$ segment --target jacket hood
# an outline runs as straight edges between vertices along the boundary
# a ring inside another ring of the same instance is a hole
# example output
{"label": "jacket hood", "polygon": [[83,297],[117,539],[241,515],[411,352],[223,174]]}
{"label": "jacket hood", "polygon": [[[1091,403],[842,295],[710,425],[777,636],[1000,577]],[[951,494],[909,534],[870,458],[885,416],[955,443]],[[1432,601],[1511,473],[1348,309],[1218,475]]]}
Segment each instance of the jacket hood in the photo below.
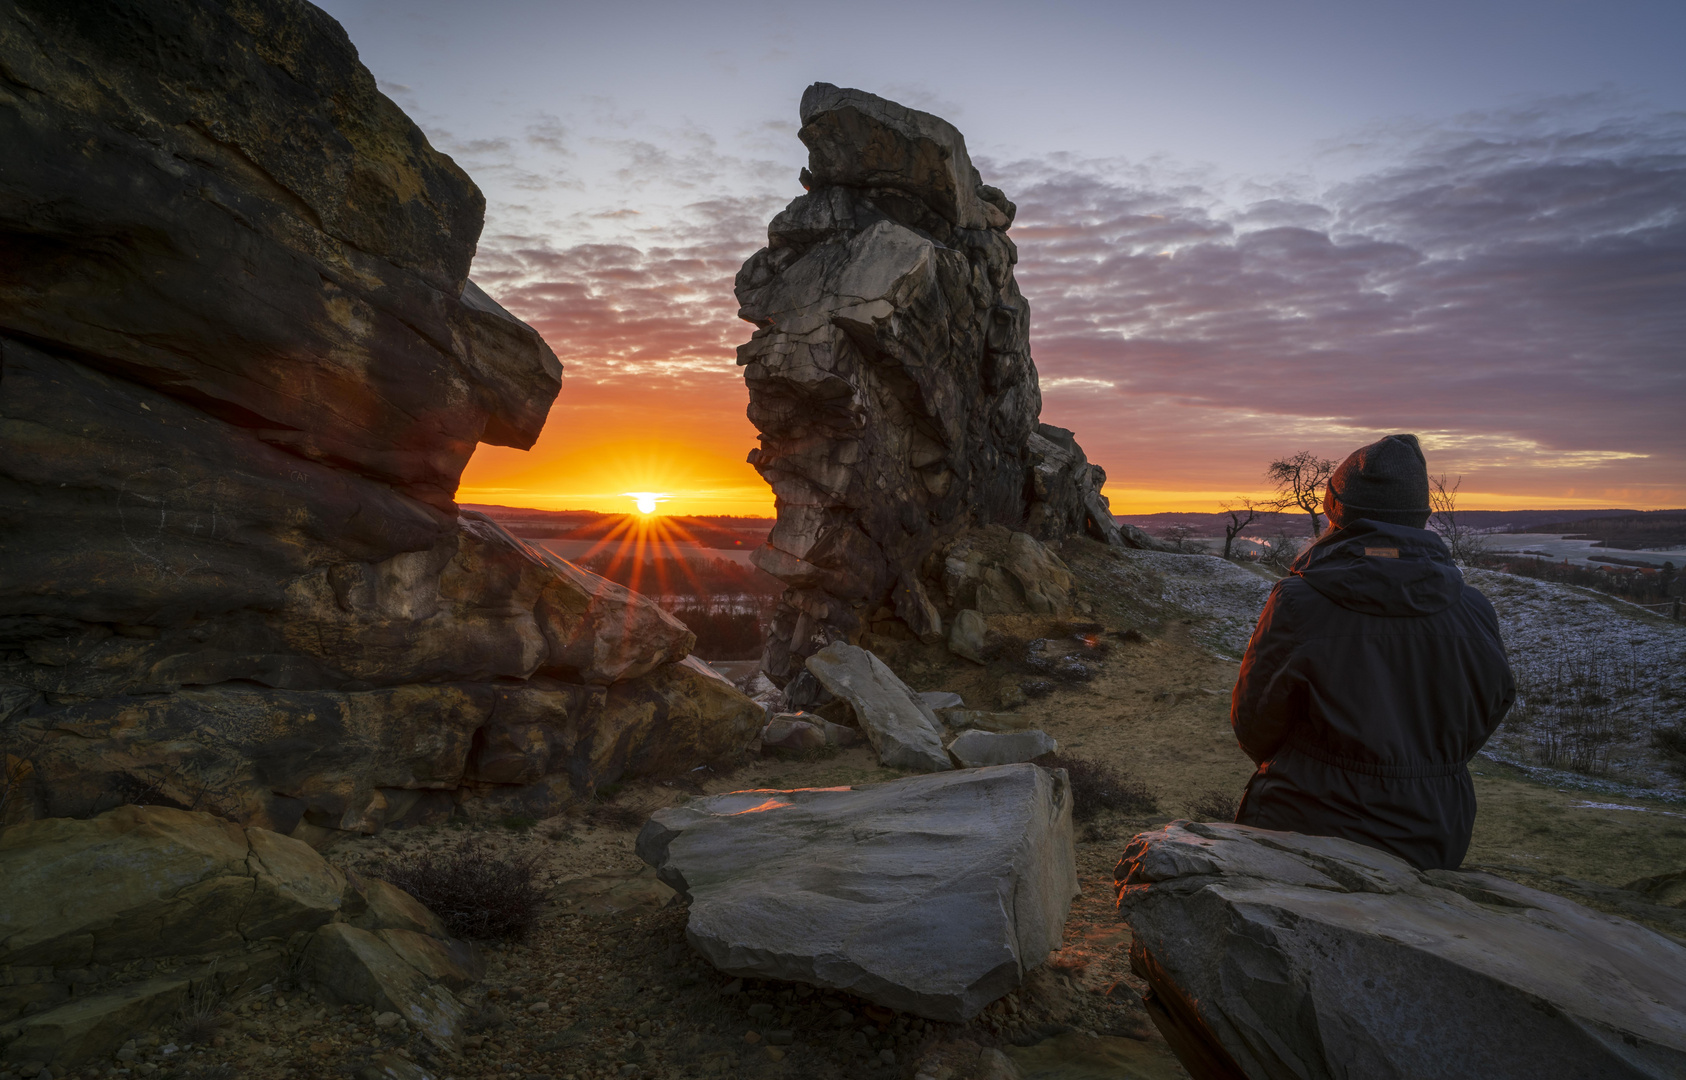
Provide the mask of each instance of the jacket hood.
{"label": "jacket hood", "polygon": [[1394,617],[1426,616],[1441,612],[1459,599],[1464,582],[1439,536],[1427,530],[1363,519],[1359,519],[1329,533],[1301,554],[1289,570],[1325,597],[1344,608],[1366,614]]}

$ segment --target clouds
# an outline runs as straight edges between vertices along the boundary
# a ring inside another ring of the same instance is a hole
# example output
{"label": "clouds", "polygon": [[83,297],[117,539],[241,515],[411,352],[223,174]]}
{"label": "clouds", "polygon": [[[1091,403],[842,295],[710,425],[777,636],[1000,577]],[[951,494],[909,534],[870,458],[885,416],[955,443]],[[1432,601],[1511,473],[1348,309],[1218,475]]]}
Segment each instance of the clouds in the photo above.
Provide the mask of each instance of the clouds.
{"label": "clouds", "polygon": [[[1599,470],[1612,487],[1650,486],[1668,502],[1684,498],[1686,442],[1686,125],[1667,117],[1648,123],[1617,121],[1578,130],[1443,135],[1411,148],[1391,165],[1319,193],[1235,203],[1217,180],[1203,184],[1101,162],[1011,162],[986,173],[1017,198],[1021,286],[1033,302],[1033,348],[1049,388],[1049,413],[1068,418],[1115,477],[1119,457],[1171,476],[1241,475],[1200,448],[1215,433],[1255,454],[1291,449],[1317,431],[1328,454],[1388,429],[1429,431],[1442,465],[1517,484],[1529,470]],[[1151,450],[1121,427],[1152,431]]]}
{"label": "clouds", "polygon": [[[1548,504],[1683,505],[1686,489],[1686,119],[1669,116],[1565,126],[1531,114],[1418,133],[1379,166],[1322,189],[1302,177],[1262,184],[1152,164],[1056,157],[980,164],[986,178],[1018,201],[1019,282],[1032,304],[1032,344],[1046,396],[1045,419],[1075,429],[1118,493],[1256,491],[1265,460],[1307,446],[1333,457],[1390,430],[1421,432],[1436,471],[1467,474],[1464,492]],[[731,278],[764,239],[766,222],[792,195],[786,165],[728,153],[708,137],[609,143],[626,192],[656,184],[666,201],[625,198],[581,212],[557,229],[498,229],[495,211],[475,266],[476,279],[541,331],[569,367],[563,406],[581,381],[733,412],[716,453],[740,456],[742,391],[732,352],[750,331],[736,317]],[[523,136],[569,146],[566,128]]]}

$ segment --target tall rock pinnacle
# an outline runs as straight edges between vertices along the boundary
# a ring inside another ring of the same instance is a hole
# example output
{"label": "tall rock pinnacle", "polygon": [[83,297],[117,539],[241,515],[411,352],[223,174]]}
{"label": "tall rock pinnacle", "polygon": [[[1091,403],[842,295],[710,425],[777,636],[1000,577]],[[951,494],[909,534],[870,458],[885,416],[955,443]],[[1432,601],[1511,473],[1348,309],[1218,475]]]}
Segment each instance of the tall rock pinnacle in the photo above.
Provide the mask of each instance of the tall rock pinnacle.
{"label": "tall rock pinnacle", "polygon": [[1017,208],[1000,190],[982,183],[959,131],[944,120],[864,92],[817,82],[802,95],[800,137],[811,153],[801,195],[770,222],[768,246],[747,260],[735,281],[741,316],[758,328],[738,352],[750,394],[749,417],[762,434],[749,459],[775,491],[778,521],[755,561],[788,585],[771,630],[765,668],[781,684],[799,671],[802,659],[835,640],[854,640],[872,625],[897,622],[927,641],[943,633],[942,599],[927,588],[928,558],[969,527],[996,524],[1048,542],[1081,532],[1112,544],[1125,544],[1100,489],[1106,475],[1088,462],[1068,431],[1039,424],[1041,397],[1029,347],[1029,307],[1012,277],[1017,251],[1007,232]]}

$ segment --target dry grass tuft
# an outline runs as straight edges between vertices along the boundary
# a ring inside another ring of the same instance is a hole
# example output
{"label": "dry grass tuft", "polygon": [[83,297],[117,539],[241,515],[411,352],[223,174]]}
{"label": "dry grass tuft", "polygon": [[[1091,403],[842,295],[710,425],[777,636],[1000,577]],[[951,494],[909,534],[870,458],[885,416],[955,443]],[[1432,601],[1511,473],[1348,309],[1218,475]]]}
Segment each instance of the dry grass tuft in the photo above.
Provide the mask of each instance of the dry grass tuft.
{"label": "dry grass tuft", "polygon": [[1053,754],[1037,760],[1048,768],[1065,768],[1070,780],[1073,796],[1073,820],[1080,822],[1091,821],[1103,811],[1134,815],[1155,813],[1158,808],[1157,796],[1149,787],[1129,776],[1122,770],[1104,762],[1060,754]]}
{"label": "dry grass tuft", "polygon": [[373,874],[404,890],[439,916],[455,937],[481,939],[517,939],[525,937],[537,916],[543,895],[535,881],[536,856],[499,856],[472,834],[462,840],[454,850],[442,853],[424,852],[406,859],[394,861],[372,869]]}

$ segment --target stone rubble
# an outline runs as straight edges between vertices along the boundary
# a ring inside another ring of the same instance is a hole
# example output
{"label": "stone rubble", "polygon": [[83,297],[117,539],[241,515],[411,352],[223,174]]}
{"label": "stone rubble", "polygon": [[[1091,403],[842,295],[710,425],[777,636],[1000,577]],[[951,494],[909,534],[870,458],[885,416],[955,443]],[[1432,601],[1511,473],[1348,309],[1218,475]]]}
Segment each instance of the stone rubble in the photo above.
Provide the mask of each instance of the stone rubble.
{"label": "stone rubble", "polygon": [[966,1020],[1015,987],[1060,942],[1066,911],[1078,892],[1073,849],[1070,788],[1064,773],[1023,764],[910,778],[856,789],[753,790],[699,798],[655,813],[639,835],[636,852],[689,901],[688,940],[713,965],[725,973],[842,989],[887,1007],[935,1020]]}

